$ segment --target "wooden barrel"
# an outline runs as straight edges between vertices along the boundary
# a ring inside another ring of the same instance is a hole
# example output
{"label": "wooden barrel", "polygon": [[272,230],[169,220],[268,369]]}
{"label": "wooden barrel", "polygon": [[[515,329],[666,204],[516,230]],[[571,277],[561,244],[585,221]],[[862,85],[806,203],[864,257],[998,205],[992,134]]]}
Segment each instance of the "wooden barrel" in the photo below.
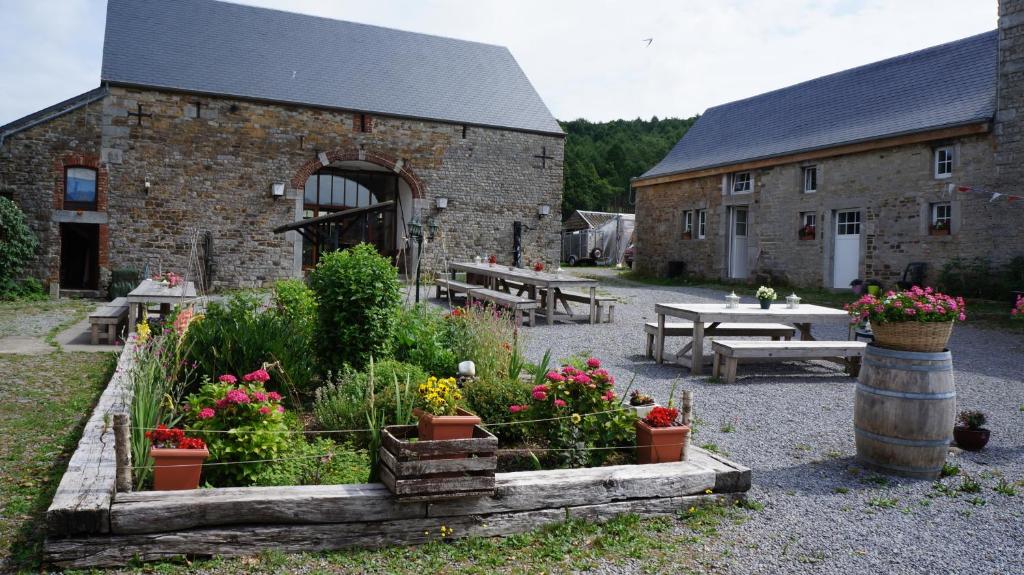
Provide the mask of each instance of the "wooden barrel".
{"label": "wooden barrel", "polygon": [[895,350],[868,345],[863,359],[856,391],[854,417],[857,458],[864,466],[887,473],[920,478],[935,478],[940,474],[951,442],[955,415],[955,390],[950,352],[926,353]]}

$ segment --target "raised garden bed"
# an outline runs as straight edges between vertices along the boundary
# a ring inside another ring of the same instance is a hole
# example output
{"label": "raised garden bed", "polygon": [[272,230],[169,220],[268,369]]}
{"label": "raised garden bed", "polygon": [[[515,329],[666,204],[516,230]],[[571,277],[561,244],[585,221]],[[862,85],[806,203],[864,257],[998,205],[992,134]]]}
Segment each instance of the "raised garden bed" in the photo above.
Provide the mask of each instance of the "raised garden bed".
{"label": "raised garden bed", "polygon": [[423,543],[440,538],[441,526],[448,528],[446,538],[509,535],[575,517],[599,521],[624,513],[667,516],[694,505],[729,502],[743,497],[750,486],[750,469],[713,454],[690,446],[687,461],[650,465],[628,465],[494,474],[494,494],[441,501],[400,501],[382,483],[339,485],[222,488],[169,492],[115,493],[116,467],[112,415],[125,412],[131,398],[127,379],[134,347],[126,345],[116,372],[93,413],[48,512],[44,560],[57,567],[106,567],[123,565],[135,559],[147,561],[182,556],[239,556],[263,551],[302,552]]}

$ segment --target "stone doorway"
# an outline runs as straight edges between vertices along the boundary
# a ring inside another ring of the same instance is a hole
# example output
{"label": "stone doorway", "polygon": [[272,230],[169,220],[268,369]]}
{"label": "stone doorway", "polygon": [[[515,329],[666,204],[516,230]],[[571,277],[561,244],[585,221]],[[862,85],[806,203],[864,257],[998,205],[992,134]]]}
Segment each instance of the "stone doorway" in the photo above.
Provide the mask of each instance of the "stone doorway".
{"label": "stone doorway", "polygon": [[70,223],[60,223],[60,285],[62,289],[81,290],[98,290],[99,278],[99,224]]}

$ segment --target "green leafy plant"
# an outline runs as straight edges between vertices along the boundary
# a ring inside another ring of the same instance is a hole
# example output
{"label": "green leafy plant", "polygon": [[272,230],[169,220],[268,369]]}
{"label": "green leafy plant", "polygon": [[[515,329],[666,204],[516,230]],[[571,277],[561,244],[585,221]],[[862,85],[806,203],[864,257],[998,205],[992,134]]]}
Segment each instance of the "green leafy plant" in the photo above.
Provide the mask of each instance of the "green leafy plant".
{"label": "green leafy plant", "polygon": [[271,377],[265,370],[260,369],[244,376],[240,384],[234,375],[221,375],[217,383],[206,381],[197,392],[188,396],[186,418],[189,428],[205,440],[209,450],[211,463],[230,463],[229,465],[207,466],[206,478],[218,486],[251,485],[267,461],[279,458],[289,447],[289,429],[280,393],[266,390],[265,385]]}
{"label": "green leafy plant", "polygon": [[369,476],[369,459],[366,451],[343,444],[339,444],[327,438],[317,438],[309,442],[301,437],[295,437],[280,454],[280,460],[260,467],[250,479],[252,485],[265,486],[310,485],[326,485],[360,483],[366,482]]}
{"label": "green leafy plant", "polygon": [[471,360],[475,364],[477,377],[484,379],[496,379],[511,377],[509,371],[510,363],[517,337],[517,331],[512,317],[504,311],[491,305],[484,306],[475,305],[467,308],[457,308],[447,317],[454,327],[453,348],[456,355],[460,360]]}
{"label": "green leafy plant", "polygon": [[969,475],[963,475],[961,483],[958,490],[964,493],[980,493],[982,490],[982,484]]}
{"label": "green leafy plant", "polygon": [[318,306],[317,335],[316,340],[323,370],[337,371],[347,365],[361,370],[372,357],[388,357],[392,350],[396,316],[400,302],[400,288],[396,269],[388,259],[378,254],[374,245],[364,243],[346,250],[323,254],[317,266],[310,275],[310,285],[316,295]]}
{"label": "green leafy plant", "polygon": [[1004,478],[1000,478],[997,484],[993,489],[996,492],[1006,496],[1016,496],[1017,492],[1013,484],[1009,482]]}
{"label": "green leafy plant", "polygon": [[27,263],[34,257],[39,242],[26,223],[24,214],[14,202],[4,197],[0,197],[0,297],[4,298],[18,296],[24,288],[15,280],[22,271]]}
{"label": "green leafy plant", "polygon": [[977,430],[982,428],[987,421],[987,419],[984,413],[978,410],[964,410],[959,412],[958,417],[959,423],[970,430]]}
{"label": "green leafy plant", "polygon": [[[316,390],[313,411],[321,428],[329,430],[367,429],[367,414],[373,414],[381,426],[406,424],[412,421],[411,411],[415,404],[415,387],[427,379],[427,374],[418,366],[393,360],[385,360],[374,364],[372,371],[358,372],[349,368],[336,375],[330,375],[327,382]],[[359,446],[367,445],[370,441],[368,432],[353,435],[352,440]]]}
{"label": "green leafy plant", "polygon": [[939,476],[943,477],[957,476],[960,472],[960,467],[954,464],[944,463]]}
{"label": "green leafy plant", "polygon": [[[527,363],[525,367],[527,373],[531,376],[533,385],[535,386],[544,384],[551,362],[551,351],[549,347],[545,352],[540,361],[536,364]],[[1024,411],[1024,406],[1022,406],[1022,411]]]}
{"label": "green leafy plant", "polygon": [[394,359],[420,366],[426,372],[443,376],[456,375],[459,360],[454,350],[454,343],[456,335],[454,323],[446,319],[446,315],[435,307],[420,304],[398,311],[394,340]]}
{"label": "green leafy plant", "polygon": [[[501,424],[513,421],[514,415],[509,410],[509,406],[528,403],[530,396],[530,386],[517,379],[509,379],[487,380],[478,378],[465,384],[463,389],[468,409],[479,416],[485,424]],[[524,431],[521,425],[495,425],[490,431],[496,435],[502,444],[509,444],[523,439]]]}

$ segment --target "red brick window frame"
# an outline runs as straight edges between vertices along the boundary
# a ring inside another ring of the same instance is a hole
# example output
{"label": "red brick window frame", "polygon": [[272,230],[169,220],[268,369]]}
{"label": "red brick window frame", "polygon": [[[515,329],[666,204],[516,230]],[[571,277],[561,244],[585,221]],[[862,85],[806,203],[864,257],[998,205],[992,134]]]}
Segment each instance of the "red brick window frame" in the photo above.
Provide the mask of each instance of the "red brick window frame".
{"label": "red brick window frame", "polygon": [[[54,163],[54,209],[62,209],[96,211],[106,211],[107,207],[108,177],[108,172],[106,168],[100,161],[98,157],[84,154],[71,153],[57,159]],[[95,204],[65,203],[67,175],[68,170],[73,168],[84,168],[93,170],[96,175],[96,185]]]}
{"label": "red brick window frame", "polygon": [[353,115],[353,130],[357,132],[368,133],[373,132],[373,119],[372,115],[364,113],[357,113]]}

